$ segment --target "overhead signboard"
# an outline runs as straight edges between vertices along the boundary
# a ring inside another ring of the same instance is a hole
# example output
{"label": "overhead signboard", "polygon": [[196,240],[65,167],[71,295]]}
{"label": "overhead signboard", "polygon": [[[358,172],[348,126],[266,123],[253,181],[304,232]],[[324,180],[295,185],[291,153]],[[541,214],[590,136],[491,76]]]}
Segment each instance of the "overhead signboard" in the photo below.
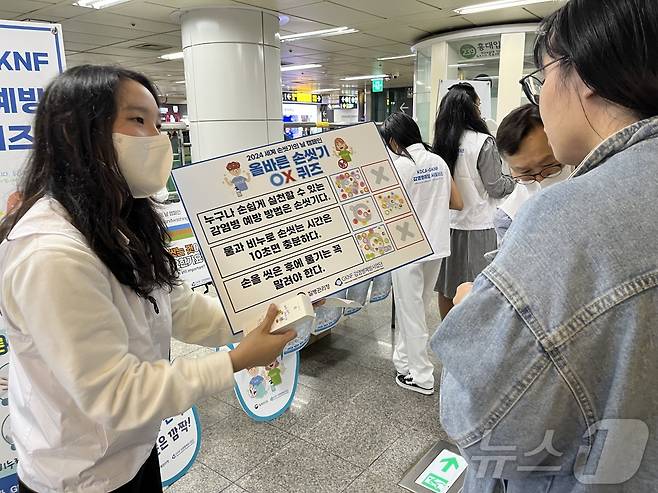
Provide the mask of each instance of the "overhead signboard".
{"label": "overhead signboard", "polygon": [[339,98],[339,104],[338,102],[339,109],[356,109],[358,106],[358,95],[340,95]]}
{"label": "overhead signboard", "polygon": [[282,94],[282,101],[285,103],[296,103],[319,104],[323,104],[323,95],[319,94],[308,93],[300,92],[291,92],[284,91]]}
{"label": "overhead signboard", "polygon": [[496,58],[500,56],[501,46],[500,35],[496,38],[486,39],[481,39],[477,42],[471,42],[461,45],[459,49],[460,56],[465,60],[470,60],[484,58],[486,59],[491,58]]}

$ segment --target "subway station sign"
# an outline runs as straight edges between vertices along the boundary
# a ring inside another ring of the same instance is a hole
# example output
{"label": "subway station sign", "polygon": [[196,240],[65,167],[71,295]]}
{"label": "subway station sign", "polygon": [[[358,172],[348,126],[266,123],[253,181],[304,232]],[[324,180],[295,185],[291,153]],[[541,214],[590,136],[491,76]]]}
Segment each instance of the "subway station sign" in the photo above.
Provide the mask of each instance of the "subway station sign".
{"label": "subway station sign", "polygon": [[319,104],[323,104],[323,96],[320,94],[307,93],[299,92],[291,92],[283,91],[282,94],[282,99],[283,103],[298,103]]}
{"label": "subway station sign", "polygon": [[340,95],[339,98],[339,109],[356,109],[358,106],[358,96],[354,95]]}

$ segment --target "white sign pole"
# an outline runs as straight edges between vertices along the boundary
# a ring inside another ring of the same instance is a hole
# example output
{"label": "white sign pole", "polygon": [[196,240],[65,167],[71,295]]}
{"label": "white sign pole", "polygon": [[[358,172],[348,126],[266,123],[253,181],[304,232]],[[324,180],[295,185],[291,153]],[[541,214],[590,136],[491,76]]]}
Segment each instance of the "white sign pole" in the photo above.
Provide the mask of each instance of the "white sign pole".
{"label": "white sign pole", "polygon": [[[45,88],[52,79],[65,70],[64,49],[60,24],[32,23],[0,20],[0,38],[2,42],[0,49],[0,218],[20,199],[16,193],[19,175],[29,155],[34,139],[33,124],[38,102]],[[0,421],[1,425],[0,446],[0,493],[17,491],[17,478],[16,474],[17,460],[11,433],[8,412],[7,381],[9,377],[9,347],[4,326],[0,318]]]}

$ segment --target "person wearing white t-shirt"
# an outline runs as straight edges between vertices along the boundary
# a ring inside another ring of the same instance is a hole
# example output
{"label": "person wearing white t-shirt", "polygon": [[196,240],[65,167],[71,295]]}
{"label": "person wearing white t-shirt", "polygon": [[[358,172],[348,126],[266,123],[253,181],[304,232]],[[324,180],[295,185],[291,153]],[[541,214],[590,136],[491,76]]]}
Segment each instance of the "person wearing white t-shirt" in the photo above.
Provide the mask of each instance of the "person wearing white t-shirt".
{"label": "person wearing white t-shirt", "polygon": [[393,285],[396,307],[396,327],[399,331],[394,350],[393,361],[397,371],[396,382],[400,387],[427,395],[434,393],[434,369],[427,352],[428,328],[426,316],[440,268],[442,259],[450,255],[450,208],[460,210],[464,204],[444,160],[430,151],[430,147],[422,141],[420,131],[415,121],[409,115],[399,112],[391,115],[385,120],[381,129],[382,137],[396,158],[394,164],[414,208],[433,251],[431,255],[393,271]]}

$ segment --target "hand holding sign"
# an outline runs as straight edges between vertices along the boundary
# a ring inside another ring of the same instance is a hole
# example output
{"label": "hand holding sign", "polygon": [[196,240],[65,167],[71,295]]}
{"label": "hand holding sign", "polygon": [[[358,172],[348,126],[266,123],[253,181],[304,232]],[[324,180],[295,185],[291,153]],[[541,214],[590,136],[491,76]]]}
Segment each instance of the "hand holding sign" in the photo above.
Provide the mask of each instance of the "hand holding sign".
{"label": "hand holding sign", "polygon": [[232,350],[229,354],[233,365],[234,372],[238,372],[244,369],[253,367],[266,366],[274,360],[282,353],[284,346],[296,337],[295,331],[291,330],[274,334],[270,333],[270,329],[277,314],[277,307],[273,304],[269,306],[265,319],[254,329],[247,334],[236,349]]}

